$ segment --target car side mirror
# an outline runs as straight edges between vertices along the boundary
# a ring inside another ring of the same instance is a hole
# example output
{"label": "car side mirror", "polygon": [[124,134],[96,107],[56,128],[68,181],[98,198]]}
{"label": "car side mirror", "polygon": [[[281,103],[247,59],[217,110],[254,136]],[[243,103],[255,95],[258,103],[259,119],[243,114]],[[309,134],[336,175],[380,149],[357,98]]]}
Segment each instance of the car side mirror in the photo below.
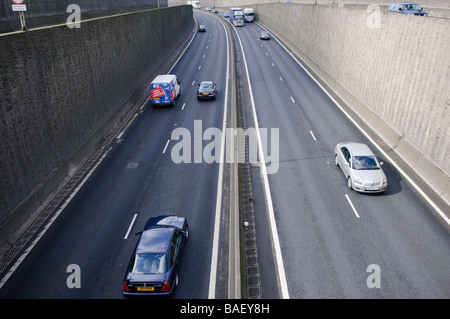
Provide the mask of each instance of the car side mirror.
{"label": "car side mirror", "polygon": [[384,162],[382,161],[378,163],[381,165],[384,165]]}
{"label": "car side mirror", "polygon": [[135,235],[141,235],[142,233],[142,231],[138,231],[140,232],[136,232]]}
{"label": "car side mirror", "polygon": [[350,165],[348,162],[345,162],[346,167],[347,166],[351,166]]}

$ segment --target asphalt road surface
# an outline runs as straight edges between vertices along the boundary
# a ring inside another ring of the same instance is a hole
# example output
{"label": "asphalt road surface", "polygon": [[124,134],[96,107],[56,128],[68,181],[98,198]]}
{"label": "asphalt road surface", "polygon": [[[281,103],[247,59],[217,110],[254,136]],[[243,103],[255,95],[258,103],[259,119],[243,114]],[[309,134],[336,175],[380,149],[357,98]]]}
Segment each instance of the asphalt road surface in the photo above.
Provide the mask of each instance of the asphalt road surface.
{"label": "asphalt road surface", "polygon": [[[450,243],[449,228],[397,170],[387,157],[350,121],[331,99],[275,39],[262,42],[259,38],[262,27],[255,23],[246,23],[244,27],[236,28],[235,41],[243,44],[238,61],[238,71],[248,127],[254,127],[253,106],[260,129],[279,134],[276,140],[268,140],[266,145],[272,161],[267,161],[268,175],[261,177],[262,163],[252,163],[251,167],[262,298],[450,298]],[[116,139],[104,160],[0,290],[0,298],[121,298],[122,278],[138,237],[133,234],[140,230],[149,217],[171,213],[188,218],[190,234],[179,275],[181,281],[174,298],[208,298],[214,245],[215,218],[220,172],[218,163],[207,163],[194,145],[201,145],[201,151],[211,142],[201,135],[209,128],[221,129],[223,124],[227,77],[227,36],[218,16],[195,11],[194,16],[199,24],[205,24],[207,32],[197,33],[190,46],[171,72],[181,79],[181,94],[174,108],[154,107],[146,103],[125,133]],[[342,171],[334,163],[334,146],[342,140],[367,143],[382,162],[389,183],[388,190],[381,194],[361,194],[348,189]],[[172,132],[191,132],[190,163],[175,163],[172,150],[179,149],[181,140],[172,139]],[[215,101],[196,101],[196,84],[205,79],[217,82],[218,95]],[[69,288],[67,283],[70,265],[78,265],[81,273],[81,288]],[[225,248],[219,246],[217,278],[223,278],[228,260]],[[218,281],[215,297],[226,298],[225,286]]]}

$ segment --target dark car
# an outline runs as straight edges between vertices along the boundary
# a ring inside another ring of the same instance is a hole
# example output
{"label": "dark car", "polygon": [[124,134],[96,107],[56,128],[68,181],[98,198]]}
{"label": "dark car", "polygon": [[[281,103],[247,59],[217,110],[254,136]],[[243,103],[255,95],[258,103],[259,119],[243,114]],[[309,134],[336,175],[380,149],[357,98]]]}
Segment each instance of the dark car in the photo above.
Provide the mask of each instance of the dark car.
{"label": "dark car", "polygon": [[423,16],[428,16],[428,13],[424,12],[422,7],[415,3],[403,2],[396,2],[391,4],[388,8],[388,12],[393,13],[409,14]]}
{"label": "dark car", "polygon": [[215,99],[217,94],[217,88],[216,84],[211,81],[204,81],[199,84],[198,83],[197,95],[197,99]]}
{"label": "dark car", "polygon": [[202,25],[199,26],[199,30],[197,31],[202,32],[206,32],[206,26],[202,24]]}
{"label": "dark car", "polygon": [[261,40],[270,40],[270,36],[268,32],[266,31],[262,31],[260,37]]}
{"label": "dark car", "polygon": [[178,283],[178,271],[183,252],[188,236],[188,224],[185,218],[172,215],[166,215],[157,217],[150,218],[141,232],[137,233],[140,237],[130,260],[123,282],[123,286],[122,293],[126,297],[169,295],[173,293]]}

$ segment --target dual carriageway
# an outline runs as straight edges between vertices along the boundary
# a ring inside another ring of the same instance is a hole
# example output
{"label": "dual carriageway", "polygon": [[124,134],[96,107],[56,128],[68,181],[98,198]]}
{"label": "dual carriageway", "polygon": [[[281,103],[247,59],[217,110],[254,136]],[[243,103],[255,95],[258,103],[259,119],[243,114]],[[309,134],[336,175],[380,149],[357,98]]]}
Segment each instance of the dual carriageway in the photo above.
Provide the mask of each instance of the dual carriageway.
{"label": "dual carriageway", "polygon": [[[137,239],[133,234],[141,229],[149,217],[165,214],[174,214],[186,217],[189,223],[190,235],[179,274],[180,281],[174,299],[245,298],[245,289],[238,291],[247,274],[236,271],[246,258],[239,259],[234,227],[242,227],[240,217],[229,216],[236,190],[233,167],[224,161],[225,147],[222,139],[214,151],[220,153],[221,163],[208,163],[203,160],[194,161],[194,146],[191,163],[173,163],[171,149],[181,141],[171,135],[179,127],[192,132],[191,144],[201,143],[201,151],[213,140],[202,134],[209,128],[217,128],[223,132],[236,124],[234,93],[243,112],[246,127],[278,132],[278,138],[268,145],[273,162],[249,163],[256,242],[257,243],[260,298],[448,298],[450,294],[450,245],[449,226],[396,168],[388,152],[382,152],[383,141],[361,129],[285,47],[275,39],[260,41],[259,36],[263,28],[257,23],[246,24],[241,28],[234,28],[218,15],[194,10],[196,23],[206,25],[207,32],[195,34],[190,45],[170,72],[176,74],[181,81],[181,93],[174,108],[153,108],[148,101],[142,104],[129,126],[114,139],[103,160],[23,260],[19,260],[0,290],[0,298],[79,298],[98,299],[121,298],[122,278]],[[341,141],[363,142],[369,145],[384,165],[389,184],[387,191],[381,194],[360,194],[348,189],[342,172],[334,164],[334,146]],[[213,101],[197,101],[196,83],[212,79],[218,86],[218,98]],[[81,272],[81,288],[67,288],[68,265],[79,265]],[[201,122],[200,136],[195,124]],[[236,87],[233,81],[234,71],[237,78]],[[230,233],[230,220],[235,222]]]}

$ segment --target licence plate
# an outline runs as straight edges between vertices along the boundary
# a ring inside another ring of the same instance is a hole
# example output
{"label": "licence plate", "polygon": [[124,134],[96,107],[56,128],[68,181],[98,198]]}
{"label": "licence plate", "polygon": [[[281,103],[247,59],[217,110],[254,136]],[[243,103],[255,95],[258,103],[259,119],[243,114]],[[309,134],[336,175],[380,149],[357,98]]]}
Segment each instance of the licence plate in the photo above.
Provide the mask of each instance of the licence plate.
{"label": "licence plate", "polygon": [[379,187],[367,187],[366,190],[373,191],[378,191],[379,189]]}
{"label": "licence plate", "polygon": [[203,93],[203,95],[209,95],[209,93]]}
{"label": "licence plate", "polygon": [[137,291],[154,291],[154,287],[137,287]]}

